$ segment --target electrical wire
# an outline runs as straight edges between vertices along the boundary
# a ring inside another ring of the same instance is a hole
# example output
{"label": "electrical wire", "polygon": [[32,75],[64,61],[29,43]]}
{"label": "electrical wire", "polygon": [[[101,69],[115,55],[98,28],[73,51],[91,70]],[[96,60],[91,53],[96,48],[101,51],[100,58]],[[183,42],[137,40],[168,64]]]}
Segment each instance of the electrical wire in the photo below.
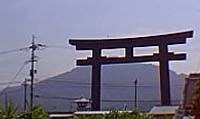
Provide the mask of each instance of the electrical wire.
{"label": "electrical wire", "polygon": [[4,51],[0,51],[0,54],[3,54],[1,55],[5,54],[12,53],[20,51],[27,50],[29,49],[29,47],[25,47],[23,48],[15,49]]}
{"label": "electrical wire", "polygon": [[48,99],[62,100],[73,101],[77,99],[80,99],[76,97],[73,98],[69,97],[65,97],[51,96],[46,96],[37,94],[33,95],[37,98]]}
{"label": "electrical wire", "polygon": [[[65,100],[72,101],[70,100],[74,99],[76,98],[72,98],[72,99],[68,97],[63,97],[55,96],[51,97],[45,96],[44,97],[41,95],[37,97],[39,98],[48,99],[61,100]],[[134,100],[119,99],[104,99],[100,101],[105,102],[115,102],[113,103],[117,102],[115,103],[120,102],[118,103],[123,102],[134,102]],[[153,103],[156,102],[160,102],[160,100],[150,99],[146,99],[142,100],[144,99],[139,99],[138,102],[143,102],[143,103],[147,102],[151,103],[149,102]],[[172,100],[172,102],[179,104],[180,100]],[[47,86],[43,85],[47,83],[42,83],[42,85],[46,87]],[[44,92],[39,89],[39,92],[43,92],[44,94]],[[39,85],[41,86],[41,81]],[[69,86],[71,87],[71,82]]]}
{"label": "electrical wire", "polygon": [[21,90],[21,88],[16,88],[18,89],[10,90],[6,91],[7,94],[14,93],[15,93]]}
{"label": "electrical wire", "polygon": [[[4,71],[6,72],[0,72],[0,74],[7,75],[13,74],[15,72],[8,72]],[[24,73],[19,73],[22,75],[27,75]]]}
{"label": "electrical wire", "polygon": [[[72,84],[73,86],[73,84],[77,85],[81,85],[90,86],[93,84],[85,82],[70,81],[64,80],[66,81],[62,80],[50,80],[52,79],[48,80],[49,81],[55,82],[60,83],[58,82],[63,83]],[[125,87],[127,88],[130,87],[134,87],[134,85],[124,85],[120,84],[106,83],[101,83],[101,86],[108,87],[123,87],[121,88]],[[158,87],[160,86],[146,85],[137,85],[137,87]],[[180,87],[185,85],[182,84],[174,84],[171,86],[176,87]],[[65,79],[63,78],[55,78],[58,79]],[[42,81],[39,83],[44,83]]]}
{"label": "electrical wire", "polygon": [[22,82],[18,81],[12,81],[8,82],[1,82],[0,85],[4,85],[15,84],[20,84]]}
{"label": "electrical wire", "polygon": [[[120,99],[104,99],[100,101],[105,102],[133,102],[136,100],[132,100]],[[142,100],[143,99],[138,99],[137,102],[161,102],[161,100],[152,99],[148,99]],[[179,102],[182,100],[170,100],[173,102]]]}
{"label": "electrical wire", "polygon": [[23,69],[27,63],[23,63],[23,64],[19,69],[11,80],[10,83],[8,83],[8,87],[7,85],[0,93],[0,96],[2,96],[6,90],[6,89],[10,87],[11,84],[14,84],[12,83],[11,82],[14,82],[17,77]]}
{"label": "electrical wire", "polygon": [[[84,89],[90,89],[90,86],[87,85],[71,85],[71,84],[67,85],[67,87],[85,88]],[[47,86],[50,86],[47,84],[42,82],[42,83],[40,82],[39,84],[33,84],[41,87],[42,86],[42,87],[47,87]],[[65,85],[66,86],[66,85]]]}
{"label": "electrical wire", "polygon": [[72,49],[70,50],[74,49],[63,45],[45,45],[46,48],[55,48],[68,49]]}
{"label": "electrical wire", "polygon": [[[81,97],[75,97],[71,98],[73,97],[69,97],[55,96],[46,96],[38,94],[35,94],[35,97],[38,98],[47,99],[60,100],[73,101],[80,98]],[[102,99],[101,102],[114,102],[112,103],[120,102],[118,103],[123,102],[134,102],[134,100],[120,99]],[[160,100],[154,99],[149,99],[141,100],[143,99],[138,99],[137,102],[144,102],[142,103],[149,102],[147,103],[152,102],[150,103],[156,102],[160,102]],[[181,100],[177,100],[179,99],[175,100],[170,100],[175,103],[179,103]]]}

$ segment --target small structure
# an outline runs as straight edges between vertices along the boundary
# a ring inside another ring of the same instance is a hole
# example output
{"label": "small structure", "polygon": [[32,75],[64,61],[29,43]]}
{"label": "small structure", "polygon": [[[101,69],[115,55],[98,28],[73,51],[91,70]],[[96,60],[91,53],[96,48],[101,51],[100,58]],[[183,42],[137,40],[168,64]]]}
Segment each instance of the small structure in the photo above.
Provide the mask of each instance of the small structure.
{"label": "small structure", "polygon": [[89,103],[90,105],[90,100],[86,98],[82,97],[73,101],[75,102],[73,103],[76,103],[78,107],[77,108],[78,111],[85,111],[90,110]]}
{"label": "small structure", "polygon": [[152,108],[150,112],[150,114],[152,114],[153,115],[155,119],[159,119],[168,118],[172,119],[174,116],[176,112],[177,109],[178,111],[179,106],[156,106]]}

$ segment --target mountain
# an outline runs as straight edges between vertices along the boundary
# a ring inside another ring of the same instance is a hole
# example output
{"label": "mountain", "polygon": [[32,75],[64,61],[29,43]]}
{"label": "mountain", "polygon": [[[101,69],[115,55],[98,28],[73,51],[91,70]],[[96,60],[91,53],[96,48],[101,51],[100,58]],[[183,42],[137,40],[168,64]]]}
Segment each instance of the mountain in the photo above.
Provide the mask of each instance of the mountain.
{"label": "mountain", "polygon": [[[110,65],[102,67],[102,94],[102,105],[101,103],[102,110],[113,109],[111,108],[123,109],[125,105],[130,109],[134,107],[134,80],[138,80],[138,108],[142,110],[148,110],[154,105],[159,105],[160,96],[159,77],[159,71],[157,66],[149,64],[130,64],[128,65]],[[74,104],[72,100],[78,98],[82,96],[90,98],[91,67],[77,67],[68,72],[55,76],[39,82],[34,85],[34,102],[42,105],[49,110],[57,110],[61,111],[66,110],[76,110],[76,104]],[[170,71],[170,75],[171,95],[174,104],[180,103],[181,95],[182,97],[184,79],[185,75],[181,74],[181,75],[176,74],[174,71]],[[23,86],[17,86],[15,87],[9,88],[3,93],[7,95],[5,95],[0,98],[3,103],[6,96],[10,98],[17,104],[19,108],[23,108]]]}

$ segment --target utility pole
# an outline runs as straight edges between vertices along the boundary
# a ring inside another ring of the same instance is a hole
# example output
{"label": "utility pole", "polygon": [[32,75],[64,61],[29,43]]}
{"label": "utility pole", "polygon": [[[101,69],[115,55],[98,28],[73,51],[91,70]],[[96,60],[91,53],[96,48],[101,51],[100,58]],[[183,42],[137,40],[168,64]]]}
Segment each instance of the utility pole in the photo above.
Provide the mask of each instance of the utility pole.
{"label": "utility pole", "polygon": [[[36,36],[32,35],[32,43],[30,47],[29,47],[31,50],[31,61],[30,59],[31,64],[30,77],[31,77],[30,82],[31,82],[30,87],[30,109],[32,109],[33,105],[33,88],[35,76],[34,74],[37,73],[37,69],[36,71],[34,66],[36,61],[37,63],[37,59],[34,58],[36,58],[35,53],[35,51],[39,49],[41,47],[46,47],[46,45],[40,44],[35,44],[35,37]],[[32,119],[32,112],[30,115],[30,119]]]}
{"label": "utility pole", "polygon": [[28,79],[25,79],[23,86],[24,84],[24,111],[26,111],[27,99],[27,83]]}
{"label": "utility pole", "polygon": [[134,82],[135,92],[135,94],[134,99],[135,97],[134,102],[134,107],[136,110],[137,106],[137,78]]}
{"label": "utility pole", "polygon": [[35,44],[35,37],[36,36],[32,35],[32,46],[30,47],[31,49],[31,68],[30,72],[31,80],[31,85],[30,89],[31,87],[30,92],[30,109],[32,109],[33,105],[33,91],[34,77],[35,71],[34,66],[35,60],[36,62],[35,58],[35,54],[34,53],[37,48],[37,46]]}
{"label": "utility pole", "polygon": [[8,106],[8,99],[7,92],[5,92],[5,107],[7,110]]}

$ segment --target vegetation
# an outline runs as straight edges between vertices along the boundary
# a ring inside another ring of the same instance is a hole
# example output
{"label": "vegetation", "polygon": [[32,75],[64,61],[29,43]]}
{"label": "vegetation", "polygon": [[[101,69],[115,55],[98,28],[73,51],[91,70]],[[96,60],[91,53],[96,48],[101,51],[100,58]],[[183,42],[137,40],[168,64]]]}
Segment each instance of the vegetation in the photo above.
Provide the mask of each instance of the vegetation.
{"label": "vegetation", "polygon": [[152,119],[154,118],[150,115],[143,113],[133,110],[135,111],[127,112],[111,111],[110,113],[103,115],[93,115],[89,116],[87,115],[75,116],[75,119]]}
{"label": "vegetation", "polygon": [[29,118],[32,113],[32,119],[49,119],[49,115],[48,114],[42,107],[38,105],[34,106],[31,110],[26,110],[28,111],[22,112],[18,111],[15,105],[10,101],[9,103],[8,103],[4,106],[1,105],[0,108],[0,119],[29,119]]}
{"label": "vegetation", "polygon": [[[48,114],[41,106],[37,105],[32,108],[32,109],[25,111],[19,112],[16,107],[12,102],[10,102],[5,106],[0,106],[0,119],[29,119],[32,114],[32,119],[48,119],[50,118]],[[104,114],[92,115],[81,115],[77,116],[75,115],[74,119],[153,119],[153,117],[151,115],[134,110],[135,111],[122,111],[124,112],[116,111],[112,111],[109,113],[102,115]]]}
{"label": "vegetation", "polygon": [[17,113],[17,109],[15,105],[14,107],[14,104],[11,102],[8,103],[4,106],[1,105],[0,108],[0,119],[17,119],[18,115]]}
{"label": "vegetation", "polygon": [[194,85],[193,91],[192,94],[192,106],[191,113],[194,117],[195,115],[195,119],[199,119],[200,115],[200,80],[198,80]]}
{"label": "vegetation", "polygon": [[41,106],[37,105],[35,106],[30,110],[28,110],[20,114],[19,119],[29,119],[30,116],[32,116],[32,119],[49,119],[49,115],[48,114]]}

